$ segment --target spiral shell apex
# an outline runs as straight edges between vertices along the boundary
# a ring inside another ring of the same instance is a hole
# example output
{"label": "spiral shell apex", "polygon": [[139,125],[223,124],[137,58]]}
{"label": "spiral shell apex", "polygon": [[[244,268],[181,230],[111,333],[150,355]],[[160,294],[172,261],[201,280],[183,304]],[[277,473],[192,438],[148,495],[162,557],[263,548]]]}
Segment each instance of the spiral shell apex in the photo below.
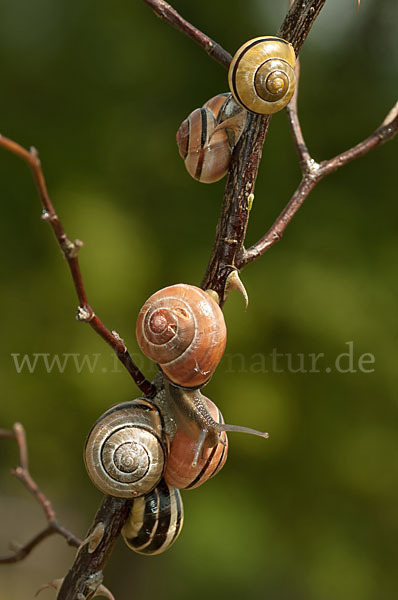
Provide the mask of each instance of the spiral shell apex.
{"label": "spiral shell apex", "polygon": [[103,414],[94,425],[87,437],[84,454],[85,466],[90,477],[97,488],[104,493],[113,496],[130,498],[147,493],[157,485],[163,474],[166,460],[167,444],[164,438],[163,427],[163,420],[157,408],[150,402],[141,398],[133,401],[122,403],[113,407]]}
{"label": "spiral shell apex", "polygon": [[137,319],[136,332],[138,343],[144,354],[153,361],[157,362],[164,373],[173,383],[183,387],[199,387],[208,381],[218,364],[224,351],[226,342],[226,327],[221,309],[211,296],[199,288],[185,284],[177,284],[158,291],[148,299],[140,311]]}
{"label": "spiral shell apex", "polygon": [[293,47],[286,40],[277,37],[263,36],[248,41],[237,51],[230,65],[228,77],[230,89],[236,101],[247,110],[259,114],[272,114],[281,110],[287,105],[294,93],[296,79],[294,71],[295,61],[295,55]]}

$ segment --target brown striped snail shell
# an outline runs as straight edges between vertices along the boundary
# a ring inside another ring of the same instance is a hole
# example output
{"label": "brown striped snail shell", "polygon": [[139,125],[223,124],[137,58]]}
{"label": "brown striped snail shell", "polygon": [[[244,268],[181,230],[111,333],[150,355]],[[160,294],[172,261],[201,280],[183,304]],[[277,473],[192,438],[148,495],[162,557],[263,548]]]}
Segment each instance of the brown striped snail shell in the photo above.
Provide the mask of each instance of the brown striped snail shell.
{"label": "brown striped snail shell", "polygon": [[246,114],[233,99],[230,93],[218,95],[207,101],[202,108],[195,109],[182,123],[177,132],[176,139],[180,155],[184,160],[187,171],[195,179],[204,183],[212,183],[217,181],[225,175],[229,166],[232,152],[240,137],[246,122]]}
{"label": "brown striped snail shell", "polygon": [[295,55],[293,47],[286,41],[281,38],[268,36],[263,36],[248,41],[238,49],[231,62],[228,75],[229,87],[236,101],[244,108],[249,111],[260,114],[272,114],[284,108],[290,100],[294,92],[296,79],[294,71],[295,61]]}
{"label": "brown striped snail shell", "polygon": [[111,408],[102,415],[94,425],[88,435],[85,446],[84,455],[85,466],[90,477],[97,488],[105,494],[118,497],[132,498],[138,495],[146,494],[158,484],[164,472],[167,452],[167,442],[164,435],[163,419],[158,408],[146,399],[140,398],[132,401],[121,403]]}
{"label": "brown striped snail shell", "polygon": [[180,491],[169,485],[162,479],[152,491],[142,496],[135,498],[128,518],[122,529],[122,535],[128,547],[139,554],[150,555],[159,554],[170,548],[177,538],[182,528],[184,513]]}
{"label": "brown striped snail shell", "polygon": [[209,379],[218,365],[224,351],[226,342],[226,327],[222,311],[214,299],[202,289],[186,284],[177,284],[165,288],[152,295],[145,303],[139,313],[136,328],[137,341],[143,353],[152,360],[158,363],[163,373],[175,384],[185,387],[198,387],[204,385]]}
{"label": "brown striped snail shell", "polygon": [[[170,485],[180,489],[192,489],[201,485],[210,478],[217,474],[225,464],[227,458],[228,442],[226,432],[222,431],[217,434],[215,445],[211,447],[204,441],[203,448],[197,457],[198,440],[194,438],[182,429],[178,429],[171,444],[164,477],[166,482]],[[213,420],[217,423],[224,423],[223,417],[217,406],[210,400],[202,396],[206,404],[207,410]]]}

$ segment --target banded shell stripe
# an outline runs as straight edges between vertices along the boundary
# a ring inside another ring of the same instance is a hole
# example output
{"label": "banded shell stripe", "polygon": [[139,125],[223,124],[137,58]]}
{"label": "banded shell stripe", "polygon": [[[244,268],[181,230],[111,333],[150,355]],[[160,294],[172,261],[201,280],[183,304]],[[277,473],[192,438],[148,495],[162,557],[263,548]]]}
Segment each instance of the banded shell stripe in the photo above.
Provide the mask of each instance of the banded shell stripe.
{"label": "banded shell stripe", "polygon": [[169,486],[162,480],[154,490],[145,496],[135,499],[131,509],[129,518],[122,530],[122,534],[128,546],[137,553],[148,555],[163,553],[175,541],[182,527],[183,521],[183,509],[181,497],[179,491]]}

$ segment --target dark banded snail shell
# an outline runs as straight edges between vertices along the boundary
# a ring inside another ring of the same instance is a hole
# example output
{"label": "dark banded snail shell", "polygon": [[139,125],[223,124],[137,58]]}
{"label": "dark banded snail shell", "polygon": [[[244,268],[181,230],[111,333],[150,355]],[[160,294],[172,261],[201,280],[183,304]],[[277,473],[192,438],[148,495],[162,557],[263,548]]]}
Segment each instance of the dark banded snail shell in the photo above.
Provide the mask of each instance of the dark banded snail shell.
{"label": "dark banded snail shell", "polygon": [[177,538],[182,528],[183,522],[183,506],[180,491],[170,486],[162,479],[155,489],[145,495],[135,499],[132,506],[129,517],[122,529],[122,535],[129,548],[138,553],[146,555],[160,554],[169,548]]}

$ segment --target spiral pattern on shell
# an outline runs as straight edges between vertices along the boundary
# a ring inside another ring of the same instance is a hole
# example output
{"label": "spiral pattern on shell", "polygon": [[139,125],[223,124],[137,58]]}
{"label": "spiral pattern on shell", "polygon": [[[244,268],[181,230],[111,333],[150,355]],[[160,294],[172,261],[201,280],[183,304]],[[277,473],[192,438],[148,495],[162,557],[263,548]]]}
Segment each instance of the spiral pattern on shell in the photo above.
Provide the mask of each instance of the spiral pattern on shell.
{"label": "spiral pattern on shell", "polygon": [[284,108],[290,100],[294,92],[296,79],[294,71],[295,61],[295,55],[293,47],[287,41],[277,37],[264,36],[250,40],[240,47],[234,56],[229,69],[228,78],[230,89],[236,101],[247,110],[259,114],[272,114]]}
{"label": "spiral pattern on shell", "polygon": [[105,494],[120,497],[131,498],[148,492],[156,486],[162,477],[165,467],[167,447],[163,431],[163,420],[159,411],[152,403],[145,399],[140,398],[133,401],[121,403],[113,407],[103,414],[96,422],[88,435],[85,446],[84,456],[85,466],[90,477],[97,488]]}
{"label": "spiral pattern on shell", "polygon": [[150,555],[159,554],[170,548],[177,538],[182,528],[184,513],[180,491],[170,486],[162,479],[154,490],[134,500],[128,519],[122,529],[122,535],[128,547],[139,554]]}
{"label": "spiral pattern on shell", "polygon": [[[218,443],[212,447],[204,447],[198,459],[197,464],[193,464],[197,446],[197,440],[189,436],[183,431],[179,429],[174,437],[170,449],[166,469],[164,476],[166,483],[179,489],[192,489],[201,485],[219,472],[226,462],[228,449],[228,439],[225,431],[220,432]],[[204,397],[208,411],[213,420],[218,423],[224,423],[223,417],[217,406],[209,399]]]}
{"label": "spiral pattern on shell", "polygon": [[224,351],[226,342],[226,327],[221,309],[211,296],[199,288],[185,284],[177,284],[158,291],[147,300],[138,315],[136,333],[139,346],[145,355],[159,364],[164,374],[174,383],[183,387],[199,387],[208,381],[218,364]]}

